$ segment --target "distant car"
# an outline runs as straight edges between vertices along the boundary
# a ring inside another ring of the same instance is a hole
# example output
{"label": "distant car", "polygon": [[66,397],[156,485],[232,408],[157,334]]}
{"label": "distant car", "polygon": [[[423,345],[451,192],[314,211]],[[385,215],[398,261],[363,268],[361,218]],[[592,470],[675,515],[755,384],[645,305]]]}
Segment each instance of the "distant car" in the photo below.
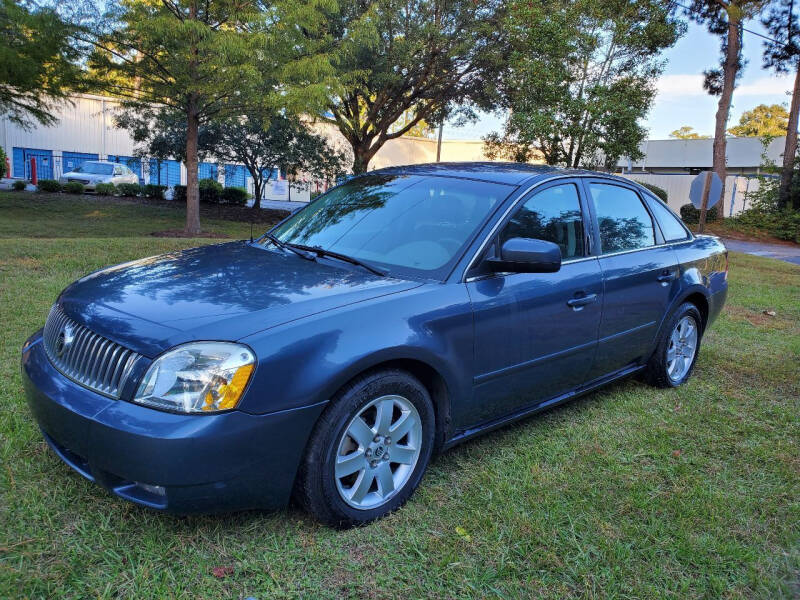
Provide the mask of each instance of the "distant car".
{"label": "distant car", "polygon": [[63,174],[59,179],[59,183],[77,182],[83,184],[86,190],[94,190],[96,184],[101,183],[111,183],[115,185],[125,183],[139,184],[139,177],[126,165],[104,161],[85,161],[73,170]]}
{"label": "distant car", "polygon": [[727,290],[727,250],[715,236],[694,236],[662,201],[636,183],[606,174],[519,164],[465,163],[408,166],[376,171],[347,180],[290,216],[260,238],[173,252],[96,271],[68,286],[53,305],[44,327],[26,342],[22,351],[23,382],[33,414],[53,451],[76,471],[121,497],[152,508],[179,513],[282,506],[292,494],[317,518],[336,527],[365,523],[400,507],[418,485],[434,452],[636,373],[658,387],[677,387],[691,376],[703,334],[723,307]]}

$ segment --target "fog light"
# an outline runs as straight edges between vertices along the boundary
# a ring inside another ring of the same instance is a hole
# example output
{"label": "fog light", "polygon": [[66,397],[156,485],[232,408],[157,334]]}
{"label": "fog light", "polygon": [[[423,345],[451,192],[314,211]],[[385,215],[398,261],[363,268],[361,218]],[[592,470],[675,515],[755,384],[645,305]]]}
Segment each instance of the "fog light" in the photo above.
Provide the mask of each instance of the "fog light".
{"label": "fog light", "polygon": [[135,482],[136,486],[145,491],[157,496],[166,496],[166,492],[165,487],[161,486],[147,484],[139,482]]}

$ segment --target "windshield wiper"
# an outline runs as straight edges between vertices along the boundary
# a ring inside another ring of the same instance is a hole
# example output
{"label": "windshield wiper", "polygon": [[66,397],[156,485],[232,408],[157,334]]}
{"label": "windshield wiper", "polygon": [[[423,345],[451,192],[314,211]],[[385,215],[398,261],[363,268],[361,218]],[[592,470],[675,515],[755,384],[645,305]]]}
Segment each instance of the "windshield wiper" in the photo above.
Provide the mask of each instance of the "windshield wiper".
{"label": "windshield wiper", "polygon": [[299,244],[295,244],[287,243],[287,245],[313,253],[321,257],[325,256],[335,258],[354,265],[360,266],[376,275],[383,277],[387,276],[388,272],[382,268],[374,266],[364,261],[350,256],[333,251],[324,249],[316,246],[307,246]]}
{"label": "windshield wiper", "polygon": [[316,260],[313,254],[292,244],[289,244],[280,240],[271,233],[266,233],[265,237],[277,247],[279,248],[288,250],[307,260],[314,261]]}

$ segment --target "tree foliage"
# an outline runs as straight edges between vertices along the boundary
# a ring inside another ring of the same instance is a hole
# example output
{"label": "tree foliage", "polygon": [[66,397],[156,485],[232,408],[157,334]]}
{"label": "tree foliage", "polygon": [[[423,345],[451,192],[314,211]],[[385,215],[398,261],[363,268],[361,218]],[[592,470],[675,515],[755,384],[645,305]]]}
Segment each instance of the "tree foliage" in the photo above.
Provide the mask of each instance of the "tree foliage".
{"label": "tree foliage", "polygon": [[504,32],[500,23],[504,5],[503,0],[340,0],[339,11],[330,15],[329,30],[338,50],[336,64],[337,83],[332,89],[324,120],[335,125],[352,147],[354,159],[353,170],[358,173],[365,171],[372,157],[387,141],[409,133],[422,121],[436,125],[448,116],[473,117],[473,108],[492,108],[496,101],[496,80],[505,58]]}
{"label": "tree foliage", "polygon": [[655,95],[654,81],[664,68],[658,54],[675,43],[684,28],[668,3],[648,0],[633,3],[625,0],[582,0],[555,2],[548,0],[518,0],[512,3],[503,26],[509,33],[513,51],[502,81],[505,102],[511,113],[502,133],[487,138],[487,151],[505,144],[511,157],[527,157],[532,149],[540,151],[548,164],[574,166],[612,166],[620,156],[640,157],[639,145],[647,133],[638,122],[649,110]]}
{"label": "tree foliage", "polygon": [[145,113],[154,106],[165,107],[185,117],[186,147],[184,154],[187,170],[187,233],[199,233],[198,144],[199,128],[208,122],[275,104],[285,108],[308,107],[316,96],[320,102],[327,87],[323,82],[328,64],[326,57],[314,52],[305,39],[323,25],[323,11],[332,9],[331,0],[277,0],[273,2],[258,0],[123,0],[109,5],[108,26],[97,35],[86,32],[97,48],[90,63],[100,85],[111,93],[125,98],[125,108]]}
{"label": "tree foliage", "polygon": [[690,126],[683,126],[675,130],[670,133],[670,137],[678,139],[709,139],[711,136],[700,134],[694,131],[694,128]]}
{"label": "tree foliage", "polygon": [[760,137],[764,136],[775,137],[786,135],[789,118],[789,114],[785,106],[778,104],[769,105],[761,104],[749,111],[745,111],[740,117],[739,124],[728,129],[729,134],[739,137]]}
{"label": "tree foliage", "polygon": [[64,22],[53,8],[43,7],[28,8],[29,4],[16,0],[0,0],[0,116],[5,116],[18,125],[28,129],[35,122],[45,125],[55,124],[54,109],[58,103],[67,101],[71,91],[80,91],[83,85],[82,72],[79,64],[80,54],[72,42],[74,27]]}
{"label": "tree foliage", "polygon": [[213,152],[216,158],[244,164],[253,179],[254,187],[254,209],[259,207],[264,186],[269,180],[274,169],[279,169],[292,177],[302,173],[318,179],[334,179],[344,172],[345,157],[330,147],[324,137],[314,134],[306,124],[295,118],[278,115],[263,117],[258,112],[244,117],[233,118],[213,124],[209,131],[209,138],[212,142]]}

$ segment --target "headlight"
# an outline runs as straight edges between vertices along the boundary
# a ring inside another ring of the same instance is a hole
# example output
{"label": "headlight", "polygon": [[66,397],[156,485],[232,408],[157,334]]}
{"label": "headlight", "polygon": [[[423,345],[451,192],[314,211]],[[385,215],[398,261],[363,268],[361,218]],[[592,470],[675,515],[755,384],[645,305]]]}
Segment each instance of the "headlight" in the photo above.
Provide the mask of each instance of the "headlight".
{"label": "headlight", "polygon": [[163,354],[152,363],[144,377],[134,397],[134,402],[157,408],[190,413],[204,413],[228,410],[236,407],[255,367],[255,357],[250,349],[244,345],[224,342],[192,342],[180,346]]}

